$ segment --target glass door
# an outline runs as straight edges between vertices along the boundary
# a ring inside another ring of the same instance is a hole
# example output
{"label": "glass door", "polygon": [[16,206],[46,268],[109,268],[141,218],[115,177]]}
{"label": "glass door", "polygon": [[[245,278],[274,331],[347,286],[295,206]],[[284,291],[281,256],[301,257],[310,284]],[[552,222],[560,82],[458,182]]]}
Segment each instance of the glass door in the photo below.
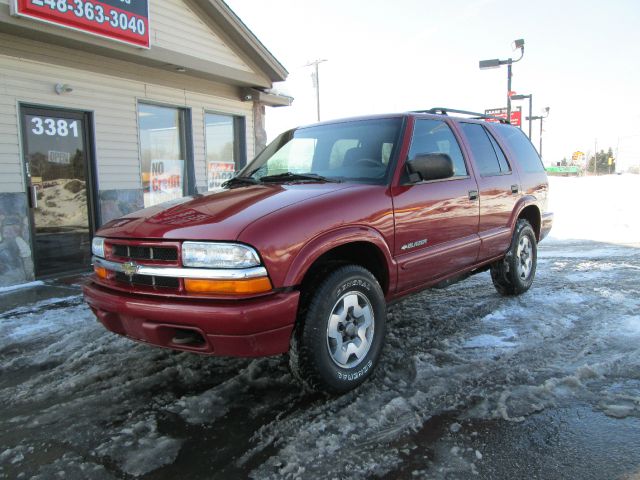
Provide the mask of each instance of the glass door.
{"label": "glass door", "polygon": [[30,203],[36,276],[44,276],[89,268],[91,256],[91,225],[89,183],[88,113],[74,111],[21,107],[21,115],[25,169]]}

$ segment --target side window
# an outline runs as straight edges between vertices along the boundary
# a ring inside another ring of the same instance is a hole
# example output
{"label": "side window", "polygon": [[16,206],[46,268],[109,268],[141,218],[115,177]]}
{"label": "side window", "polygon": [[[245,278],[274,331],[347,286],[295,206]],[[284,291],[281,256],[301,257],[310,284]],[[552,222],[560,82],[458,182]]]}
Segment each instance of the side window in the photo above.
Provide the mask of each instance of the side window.
{"label": "side window", "polygon": [[501,167],[496,152],[488,135],[483,126],[479,124],[466,123],[462,122],[460,124],[465,135],[470,145],[475,162],[481,176],[487,176],[498,175],[502,173]]}
{"label": "side window", "polygon": [[445,122],[439,120],[423,119],[418,119],[415,124],[411,145],[408,157],[409,162],[417,156],[432,153],[444,153],[449,155],[453,162],[454,166],[454,176],[458,177],[468,175],[466,167],[462,153],[458,143],[453,133],[449,127]]}
{"label": "side window", "polygon": [[511,169],[506,157],[497,142],[489,132],[489,137],[495,153],[497,156],[502,173],[507,173],[511,171]]}
{"label": "side window", "polygon": [[509,125],[500,124],[495,126],[499,133],[501,138],[503,139],[523,170],[530,173],[544,171],[544,167],[540,158],[537,152],[525,134],[519,129]]}

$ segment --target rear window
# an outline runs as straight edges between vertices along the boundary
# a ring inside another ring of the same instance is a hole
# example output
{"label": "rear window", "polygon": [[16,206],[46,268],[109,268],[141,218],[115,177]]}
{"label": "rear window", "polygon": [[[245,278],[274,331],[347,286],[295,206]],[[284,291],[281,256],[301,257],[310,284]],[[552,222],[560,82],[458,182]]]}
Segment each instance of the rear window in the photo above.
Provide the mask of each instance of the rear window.
{"label": "rear window", "polygon": [[507,164],[500,161],[498,152],[502,153],[500,149],[493,145],[491,138],[482,125],[462,122],[460,124],[471,148],[480,175],[485,176],[491,176],[509,173],[509,169]]}
{"label": "rear window", "polygon": [[516,160],[524,171],[531,173],[544,171],[544,167],[538,153],[524,133],[520,129],[504,124],[496,124],[494,126],[515,157]]}

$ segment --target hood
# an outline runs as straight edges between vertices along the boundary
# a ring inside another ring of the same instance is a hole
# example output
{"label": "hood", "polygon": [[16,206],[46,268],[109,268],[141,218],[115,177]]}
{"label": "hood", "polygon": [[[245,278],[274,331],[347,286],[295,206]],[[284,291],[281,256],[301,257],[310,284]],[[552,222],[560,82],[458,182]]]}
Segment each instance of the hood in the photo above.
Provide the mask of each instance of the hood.
{"label": "hood", "polygon": [[295,184],[262,184],[236,188],[181,199],[176,202],[169,202],[138,211],[107,223],[97,231],[96,235],[113,238],[159,239],[172,240],[214,240],[231,241],[236,240],[244,228],[264,216],[293,204],[355,186],[351,184],[335,183],[299,183]]}

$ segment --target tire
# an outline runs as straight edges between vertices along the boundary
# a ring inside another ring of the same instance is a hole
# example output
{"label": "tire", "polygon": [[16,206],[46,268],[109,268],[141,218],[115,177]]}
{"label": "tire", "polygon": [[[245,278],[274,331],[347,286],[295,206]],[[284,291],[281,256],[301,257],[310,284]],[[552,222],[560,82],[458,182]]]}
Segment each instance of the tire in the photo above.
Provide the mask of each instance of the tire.
{"label": "tire", "polygon": [[344,393],[360,385],[370,376],[379,360],[383,345],[386,327],[386,304],[382,290],[376,279],[368,270],[356,265],[341,266],[323,278],[317,290],[311,292],[308,307],[302,311],[292,338],[289,360],[292,373],[311,390],[333,393]]}
{"label": "tire", "polygon": [[535,276],[537,264],[537,245],[535,233],[527,220],[519,219],[516,224],[510,247],[504,258],[491,265],[491,277],[496,290],[503,295],[519,295],[527,291],[531,286]]}

